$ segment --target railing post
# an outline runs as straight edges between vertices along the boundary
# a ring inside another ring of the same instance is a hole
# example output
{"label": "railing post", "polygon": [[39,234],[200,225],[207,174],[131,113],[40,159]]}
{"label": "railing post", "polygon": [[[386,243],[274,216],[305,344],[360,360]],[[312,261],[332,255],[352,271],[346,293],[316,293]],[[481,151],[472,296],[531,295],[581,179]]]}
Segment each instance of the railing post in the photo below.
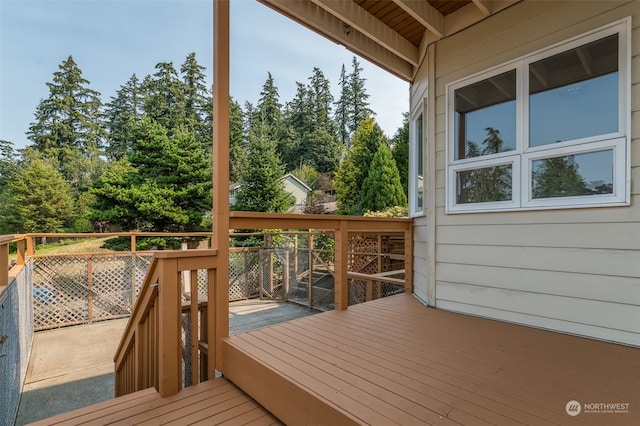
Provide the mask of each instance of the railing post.
{"label": "railing post", "polygon": [[88,319],[89,323],[93,323],[93,259],[89,257],[87,264],[87,277],[88,281],[87,290],[87,301]]}
{"label": "railing post", "polygon": [[26,263],[25,248],[25,239],[20,239],[22,240],[17,241],[17,264],[20,265],[25,265]]}
{"label": "railing post", "polygon": [[314,248],[314,237],[313,233],[309,233],[308,247],[309,251],[309,271],[308,284],[309,288],[308,289],[309,307],[312,308],[314,299],[313,296],[313,286],[314,282],[313,278],[314,270],[314,256],[313,252]]}
{"label": "railing post", "polygon": [[130,246],[131,252],[135,252],[136,250],[136,236],[134,232],[132,232],[130,238]]}
{"label": "railing post", "polygon": [[0,287],[8,286],[8,276],[9,266],[8,268],[9,262],[8,263],[9,243],[2,243],[0,246]]}
{"label": "railing post", "polygon": [[335,279],[334,277],[335,307],[336,310],[343,310],[347,309],[349,302],[349,288],[347,272],[348,262],[348,222],[345,220],[340,220],[339,225],[339,229],[335,230]]}
{"label": "railing post", "polygon": [[35,252],[35,237],[29,235],[28,234],[26,238],[27,248],[27,256],[33,256]]}
{"label": "railing post", "polygon": [[413,240],[412,242],[413,234],[412,224],[409,224],[409,228],[404,231],[404,259],[405,257],[404,266],[405,272],[404,276],[405,282],[405,293],[413,293]]}
{"label": "railing post", "polygon": [[181,389],[181,371],[182,367],[181,356],[181,325],[180,321],[181,311],[181,290],[179,280],[179,273],[177,265],[177,259],[162,259],[159,263],[159,276],[164,277],[161,286],[158,290],[159,328],[158,356],[159,368],[158,392],[164,397],[176,394]]}

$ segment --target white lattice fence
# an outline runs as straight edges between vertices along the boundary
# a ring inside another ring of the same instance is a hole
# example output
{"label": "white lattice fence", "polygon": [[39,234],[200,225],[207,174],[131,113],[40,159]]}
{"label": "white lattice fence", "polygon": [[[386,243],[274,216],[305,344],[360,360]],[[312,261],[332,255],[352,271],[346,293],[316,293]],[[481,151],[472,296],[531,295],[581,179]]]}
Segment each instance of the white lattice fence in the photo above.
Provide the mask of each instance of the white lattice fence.
{"label": "white lattice fence", "polygon": [[131,309],[145,275],[152,256],[148,255],[110,253],[108,254],[50,256],[34,258],[33,282],[34,286],[34,330],[41,330],[129,316]]}

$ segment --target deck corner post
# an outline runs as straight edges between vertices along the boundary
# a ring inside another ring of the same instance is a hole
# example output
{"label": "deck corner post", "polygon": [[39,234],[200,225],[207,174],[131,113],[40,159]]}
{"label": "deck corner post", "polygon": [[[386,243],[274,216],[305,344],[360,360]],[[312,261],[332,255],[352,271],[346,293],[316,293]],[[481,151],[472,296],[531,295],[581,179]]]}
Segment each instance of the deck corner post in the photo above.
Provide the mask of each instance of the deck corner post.
{"label": "deck corner post", "polygon": [[349,302],[348,268],[348,222],[345,220],[340,220],[339,227],[335,232],[335,280],[334,284],[335,300],[335,310],[343,310],[347,309]]}

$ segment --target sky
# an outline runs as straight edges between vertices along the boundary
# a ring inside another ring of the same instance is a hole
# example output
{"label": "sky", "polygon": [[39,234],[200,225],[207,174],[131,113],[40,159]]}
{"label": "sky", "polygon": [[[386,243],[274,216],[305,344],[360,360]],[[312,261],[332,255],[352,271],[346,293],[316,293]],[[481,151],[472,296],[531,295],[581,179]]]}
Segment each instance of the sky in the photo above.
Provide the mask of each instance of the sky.
{"label": "sky", "polygon": [[[198,63],[206,67],[208,83],[212,82],[212,8],[213,0],[0,0],[0,139],[11,141],[18,150],[31,143],[25,136],[40,101],[50,95],[46,83],[51,81],[60,64],[71,55],[91,88],[100,92],[102,101],[109,102],[116,92],[135,73],[139,79],[153,72],[158,62],[172,62],[177,70],[190,52],[195,52]],[[254,0],[231,0],[231,41],[230,88],[231,96],[242,105],[246,102],[257,103],[268,72],[272,74],[282,104],[292,100],[296,90],[296,82],[307,83],[314,67],[319,67],[330,82],[334,98],[338,97],[338,82],[342,66],[350,73],[353,53],[282,16]],[[361,58],[357,57],[362,67],[371,109],[376,113],[376,120],[387,136],[393,136],[402,123],[402,114],[409,109],[409,84]]]}

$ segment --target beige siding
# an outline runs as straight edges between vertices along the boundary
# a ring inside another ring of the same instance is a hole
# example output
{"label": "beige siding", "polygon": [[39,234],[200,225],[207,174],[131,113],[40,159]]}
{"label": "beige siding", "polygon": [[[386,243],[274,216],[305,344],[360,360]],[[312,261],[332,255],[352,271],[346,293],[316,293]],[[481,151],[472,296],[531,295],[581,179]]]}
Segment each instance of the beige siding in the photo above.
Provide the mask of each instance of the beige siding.
{"label": "beige siding", "polygon": [[[423,267],[435,269],[435,302],[437,307],[640,346],[640,1],[538,2],[525,0],[467,30],[432,45],[435,58],[434,115],[426,118],[435,124],[435,135],[426,142],[435,146],[435,170],[427,188],[435,194],[435,257]],[[632,15],[632,82],[631,201],[631,206],[486,213],[445,214],[446,84],[619,20]],[[423,95],[427,77],[424,64],[419,73],[412,96]],[[415,293],[428,293],[429,283],[419,281],[420,275],[429,276],[426,271],[416,272]],[[431,234],[416,233],[416,248],[427,242]]]}

